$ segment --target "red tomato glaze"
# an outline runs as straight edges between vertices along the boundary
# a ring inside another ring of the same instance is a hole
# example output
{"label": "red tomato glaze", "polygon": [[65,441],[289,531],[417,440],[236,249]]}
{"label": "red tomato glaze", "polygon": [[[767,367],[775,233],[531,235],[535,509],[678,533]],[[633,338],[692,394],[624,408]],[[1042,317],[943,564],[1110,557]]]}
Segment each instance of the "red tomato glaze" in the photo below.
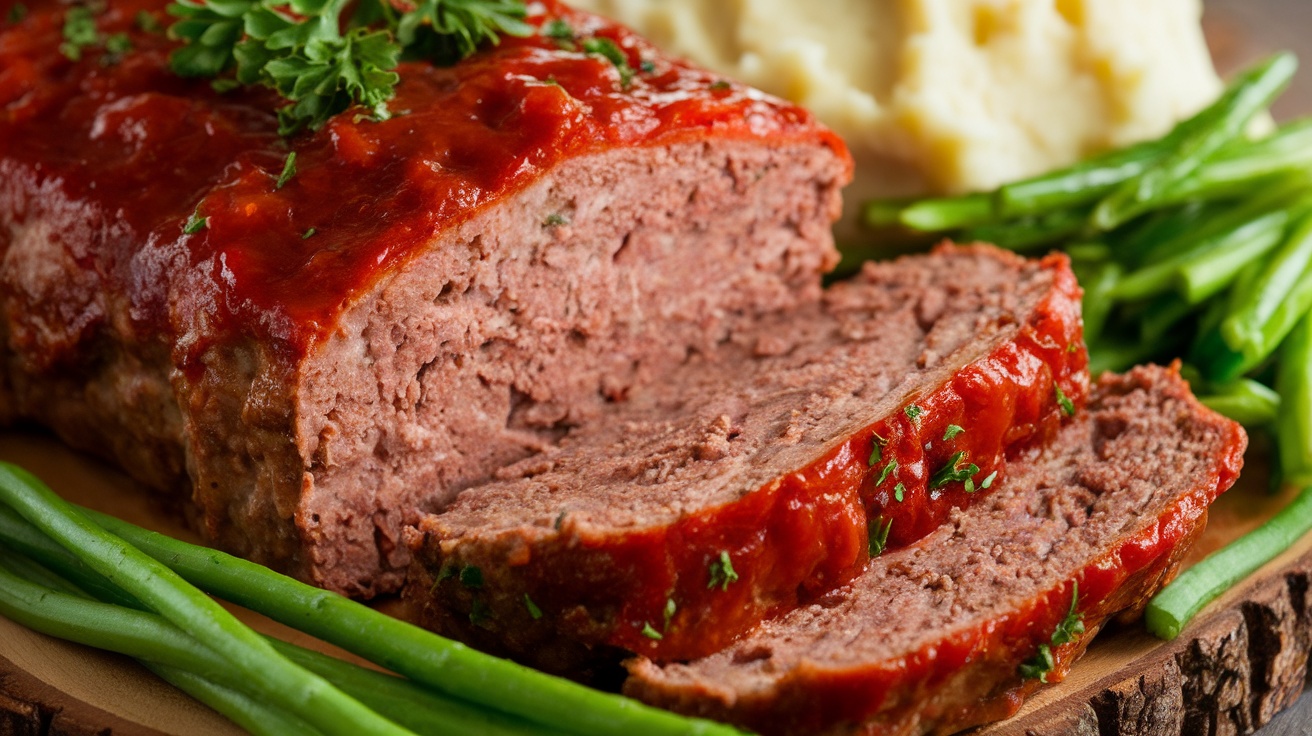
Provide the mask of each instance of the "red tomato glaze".
{"label": "red tomato glaze", "polygon": [[[451,68],[403,63],[391,120],[359,120],[361,109],[340,113],[319,131],[282,139],[276,133],[277,98],[263,89],[217,95],[206,80],[181,80],[166,68],[173,41],[138,28],[137,15],[143,10],[166,26],[165,0],[108,0],[96,23],[103,34],[127,32],[135,48],[116,62],[94,48],[75,63],[59,53],[66,4],[29,0],[22,20],[0,24],[0,221],[18,226],[39,213],[59,231],[84,234],[87,241],[69,245],[111,292],[129,294],[137,334],[181,345],[174,360],[190,369],[209,344],[229,338],[252,338],[282,348],[291,359],[306,353],[355,297],[424,248],[437,234],[524,187],[564,159],[616,147],[664,145],[707,137],[820,141],[846,155],[843,143],[802,109],[668,59],[632,32],[553,2],[535,3],[534,26],[560,16],[580,35],[612,38],[638,72],[626,87],[612,61],[571,49],[544,35],[508,39]],[[289,151],[296,151],[297,174],[280,190],[275,185]],[[206,218],[207,228],[190,235],[183,231],[193,214]],[[23,202],[23,191],[42,190],[42,202]],[[8,16],[15,2],[0,0],[0,19]]]}

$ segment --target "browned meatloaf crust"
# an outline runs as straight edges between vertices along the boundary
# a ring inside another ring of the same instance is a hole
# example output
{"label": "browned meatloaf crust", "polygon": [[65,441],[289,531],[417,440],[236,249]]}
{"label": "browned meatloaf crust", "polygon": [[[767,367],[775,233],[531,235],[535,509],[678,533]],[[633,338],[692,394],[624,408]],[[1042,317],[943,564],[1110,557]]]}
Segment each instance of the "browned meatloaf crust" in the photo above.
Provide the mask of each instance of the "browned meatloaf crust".
{"label": "browned meatloaf crust", "polygon": [[[1204,526],[1209,503],[1232,484],[1240,469],[1246,438],[1239,426],[1202,407],[1173,369],[1139,368],[1124,376],[1104,376],[1095,388],[1087,409],[1048,446],[1010,465],[1010,476],[1000,490],[911,547],[880,556],[852,583],[757,629],[717,654],[690,663],[661,666],[641,657],[630,662],[625,693],[674,710],[735,722],[766,734],[945,734],[1010,715],[1040,681],[1023,677],[1018,667],[1048,644],[1056,663],[1045,679],[1058,681],[1101,626],[1113,615],[1137,616],[1149,597],[1172,577],[1186,549]],[[1070,609],[1073,597],[1085,631],[1069,643],[1055,644],[1053,634]]]}
{"label": "browned meatloaf crust", "polygon": [[[735,332],[729,342],[640,390],[548,451],[498,473],[502,479],[466,490],[451,507],[425,517],[409,538],[417,554],[406,592],[430,627],[548,669],[574,672],[591,660],[617,659],[614,647],[666,661],[708,655],[773,613],[787,610],[853,577],[868,558],[872,534],[888,526],[888,547],[904,546],[939,526],[955,508],[977,502],[1006,474],[1005,457],[1051,437],[1067,408],[1082,406],[1088,391],[1077,286],[1063,255],[1029,261],[988,246],[943,247],[930,254],[867,266],[861,276],[830,288],[822,302],[758,321]],[[942,478],[950,466],[971,477]]]}
{"label": "browned meatloaf crust", "polygon": [[[69,443],[107,456],[145,484],[194,498],[198,525],[222,546],[338,591],[368,595],[398,586],[410,554],[398,538],[409,511],[438,505],[504,466],[542,451],[609,402],[725,339],[737,321],[818,299],[821,275],[837,261],[830,232],[852,164],[841,142],[800,109],[672,60],[624,29],[552,2],[536,4],[535,25],[559,15],[580,35],[614,39],[641,72],[623,83],[610,60],[545,35],[507,39],[451,69],[404,63],[391,120],[370,123],[350,109],[316,132],[279,139],[272,98],[256,91],[216,95],[205,80],[183,80],[164,70],[172,41],[134,27],[139,10],[165,21],[163,0],[106,0],[100,31],[129,33],[135,50],[118,64],[103,63],[93,48],[77,63],[59,52],[64,4],[43,3],[0,34],[0,422],[29,420],[49,426]],[[289,150],[298,153],[296,176],[276,184]]]}

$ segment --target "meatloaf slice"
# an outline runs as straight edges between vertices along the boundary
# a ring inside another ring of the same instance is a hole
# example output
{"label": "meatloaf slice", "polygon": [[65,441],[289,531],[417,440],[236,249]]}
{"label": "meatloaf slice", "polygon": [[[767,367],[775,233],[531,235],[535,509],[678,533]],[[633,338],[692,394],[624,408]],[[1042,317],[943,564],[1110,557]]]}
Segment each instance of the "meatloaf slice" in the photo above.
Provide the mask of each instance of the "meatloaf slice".
{"label": "meatloaf slice", "polygon": [[[669,58],[627,30],[554,2],[534,3],[530,25],[552,31],[502,41],[452,68],[406,62],[387,121],[349,109],[317,131],[278,137],[275,98],[251,89],[217,95],[206,80],[181,79],[166,68],[173,40],[140,30],[140,12],[167,24],[166,0],[106,0],[95,16],[101,35],[128,33],[134,50],[119,60],[92,46],[75,62],[59,52],[67,4],[43,3],[0,31],[0,422],[35,419],[77,446],[104,454],[149,485],[194,498],[196,522],[221,545],[335,590],[366,595],[398,586],[409,555],[398,539],[409,511],[442,503],[506,465],[535,454],[627,392],[725,339],[737,321],[817,300],[821,275],[837,261],[829,231],[852,167],[842,142],[800,109]],[[625,65],[584,49],[610,46],[628,56]]]}
{"label": "meatloaf slice", "polygon": [[407,588],[430,627],[556,671],[573,671],[616,656],[613,647],[664,660],[706,655],[723,646],[773,612],[787,609],[851,578],[877,547],[904,545],[937,527],[954,508],[978,501],[995,482],[1009,453],[1046,438],[1088,395],[1077,286],[1062,255],[1030,262],[989,246],[942,247],[932,254],[868,266],[858,278],[830,288],[823,302],[745,326],[715,352],[698,355],[659,383],[630,392],[629,400],[577,430],[559,446],[499,472],[500,480],[466,490],[451,506],[425,517],[408,537],[417,557]]}
{"label": "meatloaf slice", "polygon": [[910,547],[875,558],[856,580],[808,605],[770,622],[715,655],[689,663],[661,666],[641,657],[630,661],[626,693],[661,706],[741,724],[767,734],[945,734],[1012,714],[1041,681],[1058,681],[1111,616],[1137,617],[1148,598],[1173,576],[1185,551],[1204,527],[1209,503],[1232,484],[1240,470],[1246,437],[1238,425],[1200,406],[1175,370],[1150,367],[1099,380],[1086,411],[1032,457],[1012,463],[1004,486],[968,512],[955,512],[948,523]]}

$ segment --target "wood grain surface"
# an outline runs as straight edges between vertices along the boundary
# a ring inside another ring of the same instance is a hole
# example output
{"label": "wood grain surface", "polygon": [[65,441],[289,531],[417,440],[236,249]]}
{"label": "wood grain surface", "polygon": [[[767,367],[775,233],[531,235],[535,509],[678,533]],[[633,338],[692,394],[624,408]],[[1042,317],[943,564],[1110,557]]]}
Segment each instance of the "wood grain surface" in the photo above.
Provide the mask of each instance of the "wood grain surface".
{"label": "wood grain surface", "polygon": [[[1312,736],[1312,696],[1304,695],[1312,646],[1312,541],[1309,537],[1204,611],[1175,642],[1158,642],[1137,626],[1103,632],[1063,682],[1038,692],[1013,719],[977,731],[978,736],[1025,734],[1064,736],[1183,736],[1257,733],[1261,736]],[[128,659],[51,639],[0,618],[0,736],[158,736],[162,734],[224,736],[241,732],[217,714],[165,684]],[[66,496],[137,523],[194,541],[193,536],[121,475],[37,432],[0,433],[0,458],[28,466]],[[1208,0],[1205,25],[1219,68],[1229,70],[1278,48],[1298,49],[1312,63],[1312,0]],[[1289,498],[1266,495],[1261,449],[1250,453],[1249,467],[1238,487],[1215,504],[1206,534],[1194,552],[1195,559],[1261,523]],[[1282,119],[1312,110],[1312,73],[1303,72],[1275,110]],[[341,656],[350,656],[250,612],[232,609],[256,629]]]}

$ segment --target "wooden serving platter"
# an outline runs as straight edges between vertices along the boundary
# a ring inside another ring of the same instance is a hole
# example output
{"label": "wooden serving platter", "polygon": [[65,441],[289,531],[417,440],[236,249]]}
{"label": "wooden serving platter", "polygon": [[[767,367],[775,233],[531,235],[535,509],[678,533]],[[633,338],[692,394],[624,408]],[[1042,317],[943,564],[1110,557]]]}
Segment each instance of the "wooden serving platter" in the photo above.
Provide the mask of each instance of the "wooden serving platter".
{"label": "wooden serving platter", "polygon": [[[1312,642],[1312,614],[1307,599],[1312,576],[1312,539],[1311,535],[1204,611],[1176,642],[1160,642],[1137,625],[1102,633],[1065,681],[1038,692],[1014,719],[980,730],[980,736],[1009,734],[1162,736],[1180,734],[1245,734],[1264,724],[1302,694]],[[128,659],[45,637],[0,617],[0,735],[51,736],[77,735],[152,736],[157,734],[218,735],[240,733],[223,718],[175,690]],[[197,538],[118,472],[64,447],[52,438],[31,433],[0,433],[0,459],[23,464],[69,499],[189,541]],[[1207,531],[1192,554],[1195,560],[1258,525],[1287,502],[1289,494],[1268,495],[1261,449],[1250,451],[1249,464],[1238,486],[1215,503]],[[232,609],[259,630],[342,656],[341,652],[243,609]]]}

